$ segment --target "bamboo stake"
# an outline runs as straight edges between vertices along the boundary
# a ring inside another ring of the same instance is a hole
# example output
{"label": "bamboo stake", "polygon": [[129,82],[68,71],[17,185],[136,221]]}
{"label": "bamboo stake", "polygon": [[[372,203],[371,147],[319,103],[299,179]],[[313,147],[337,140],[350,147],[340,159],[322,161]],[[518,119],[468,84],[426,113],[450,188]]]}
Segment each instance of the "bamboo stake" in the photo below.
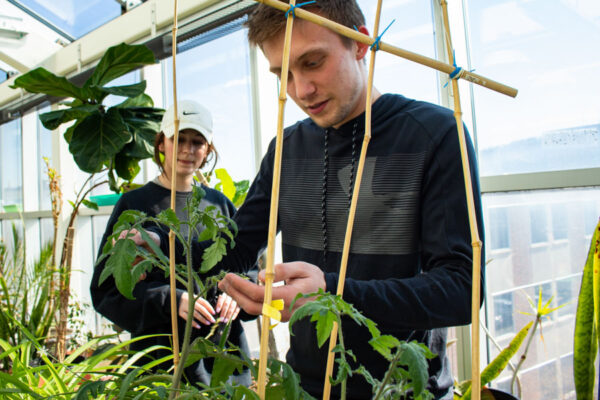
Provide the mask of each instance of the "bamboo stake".
{"label": "bamboo stake", "polygon": [[[466,144],[465,134],[462,119],[462,115],[458,83],[457,79],[451,79],[452,85],[454,104],[454,115],[456,120],[460,146],[461,157],[463,170],[469,222],[473,251],[472,284],[472,322],[471,326],[472,336],[471,363],[472,372],[471,376],[472,400],[479,400],[481,395],[480,369],[479,344],[480,346],[479,323],[480,295],[481,257],[481,251],[482,243],[479,236],[475,213],[474,196],[472,188],[471,176]],[[441,0],[446,40],[446,47],[449,59],[454,64],[455,62],[449,26],[449,21],[446,0]]]}
{"label": "bamboo stake", "polygon": [[209,183],[204,175],[200,170],[196,170],[195,173],[195,175],[199,181],[201,183],[207,186],[209,186]]}
{"label": "bamboo stake", "polygon": [[[345,236],[336,294],[342,296],[343,294],[353,228],[360,189],[368,145],[371,138],[371,126],[372,94],[375,58],[378,49],[372,47],[370,57],[365,110],[365,132],[354,185],[352,198]],[[330,396],[331,386],[330,378],[332,375],[334,359],[334,354],[333,350],[337,344],[338,326],[337,322],[334,322],[329,343],[329,349],[323,393],[323,400],[329,400]],[[379,28],[382,0],[378,0],[373,33],[373,38],[377,38],[379,32]]]}
{"label": "bamboo stake", "polygon": [[[296,16],[325,27],[353,40],[370,45],[374,43],[374,38],[361,33],[308,11],[301,9],[295,9]],[[417,63],[437,70],[449,74],[455,70],[454,66],[410,51],[399,48],[380,41],[380,50],[384,51]],[[516,97],[518,91],[516,89],[469,71],[462,70],[457,78],[462,78],[473,83],[512,97]],[[286,12],[290,8],[287,4],[277,0],[254,0]]]}
{"label": "bamboo stake", "polygon": [[[177,32],[177,9],[178,1],[174,0],[174,17],[172,33],[173,91],[174,113],[174,127],[173,150],[171,174],[171,188],[170,207],[174,212],[176,207],[175,201],[176,197],[176,174],[178,147],[179,125],[177,97],[176,66]],[[175,265],[175,232],[170,229],[169,236],[169,251],[170,283],[170,301],[171,317],[173,340],[173,363],[176,368],[179,361],[179,339],[177,319],[176,288]]]}
{"label": "bamboo stake", "polygon": [[[267,307],[271,305],[272,297],[272,287],[274,275],[274,263],[275,239],[277,231],[277,227],[282,150],[283,136],[284,110],[287,97],[286,98],[289,65],[289,61],[294,14],[290,12],[287,17],[280,82],[278,117],[274,162],[271,200],[266,260],[265,283],[265,294],[263,307]],[[260,340],[260,352],[258,378],[258,391],[259,397],[263,400],[265,399],[266,373],[268,350],[268,343],[270,323],[270,317],[263,313],[262,322],[262,328]],[[290,0],[290,7],[295,6],[295,0]]]}

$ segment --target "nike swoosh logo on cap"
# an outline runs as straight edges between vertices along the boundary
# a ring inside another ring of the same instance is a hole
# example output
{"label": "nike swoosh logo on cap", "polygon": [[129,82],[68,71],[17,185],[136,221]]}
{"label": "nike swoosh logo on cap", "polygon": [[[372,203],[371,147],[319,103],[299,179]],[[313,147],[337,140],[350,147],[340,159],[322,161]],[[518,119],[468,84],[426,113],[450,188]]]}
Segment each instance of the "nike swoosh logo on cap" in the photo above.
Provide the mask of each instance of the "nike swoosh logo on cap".
{"label": "nike swoosh logo on cap", "polygon": [[182,114],[185,115],[196,115],[200,113],[196,112],[189,112],[183,111]]}

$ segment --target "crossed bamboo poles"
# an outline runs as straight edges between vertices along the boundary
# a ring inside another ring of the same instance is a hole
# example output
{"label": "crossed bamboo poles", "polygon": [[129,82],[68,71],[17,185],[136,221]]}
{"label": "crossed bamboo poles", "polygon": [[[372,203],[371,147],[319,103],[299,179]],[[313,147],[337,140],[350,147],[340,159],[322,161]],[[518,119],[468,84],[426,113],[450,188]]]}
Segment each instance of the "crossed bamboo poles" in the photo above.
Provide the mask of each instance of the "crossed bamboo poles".
{"label": "crossed bamboo poles", "polygon": [[[378,0],[373,38],[295,6],[295,0],[290,0],[289,4],[276,0],[254,0],[286,12],[287,19],[284,44],[280,87],[278,119],[273,176],[265,280],[265,291],[259,364],[258,393],[261,399],[265,399],[267,353],[268,349],[268,331],[270,327],[270,313],[274,272],[274,257],[277,216],[278,212],[283,134],[283,119],[286,100],[287,82],[293,20],[295,16],[325,27],[353,40],[370,45],[371,49],[365,116],[365,133],[354,186],[339,275],[337,294],[342,295],[343,291],[352,233],[353,224],[368,145],[371,135],[371,104],[375,57],[376,50],[381,50],[451,75],[454,104],[463,170],[473,254],[472,311],[472,399],[480,400],[479,343],[479,321],[481,246],[476,220],[471,178],[457,81],[461,78],[514,98],[518,90],[482,76],[430,58],[381,42],[378,34],[382,0]],[[174,361],[176,366],[179,359],[174,273],[174,232],[170,232],[169,236],[171,268],[171,311],[172,317]],[[175,124],[174,157],[177,153],[179,121],[177,115],[176,64],[177,0],[174,0],[175,4],[173,35],[173,81]],[[330,395],[330,378],[333,367],[333,349],[337,336],[337,325],[334,325],[330,339],[330,349],[327,363],[323,399],[328,400]],[[449,27],[446,0],[440,0],[443,13],[448,57],[454,63]],[[172,178],[171,208],[175,208],[175,186]],[[176,173],[173,167],[172,177]]]}

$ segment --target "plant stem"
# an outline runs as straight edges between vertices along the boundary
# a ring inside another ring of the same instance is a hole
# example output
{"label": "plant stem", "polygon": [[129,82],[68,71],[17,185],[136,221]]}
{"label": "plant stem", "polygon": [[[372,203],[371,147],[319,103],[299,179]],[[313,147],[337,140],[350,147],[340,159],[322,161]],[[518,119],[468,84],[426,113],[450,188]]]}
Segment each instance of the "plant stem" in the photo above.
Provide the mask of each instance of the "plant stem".
{"label": "plant stem", "polygon": [[[340,356],[342,361],[341,365],[347,365],[346,361],[345,348],[344,340],[342,332],[341,319],[341,315],[338,314],[338,337],[339,343],[342,349]],[[347,386],[347,378],[341,382],[341,395],[340,399],[345,400],[346,398]]]}
{"label": "plant stem", "polygon": [[97,187],[107,182],[106,180],[95,183],[91,187],[84,191],[85,187],[95,174],[91,174],[86,180],[77,194],[76,201],[70,216],[63,244],[62,255],[60,265],[60,278],[59,287],[60,291],[59,318],[59,322],[57,328],[57,346],[56,351],[58,354],[61,363],[66,353],[65,343],[67,326],[68,310],[68,305],[70,294],[71,259],[72,255],[72,246],[74,234],[74,223],[81,205],[88,194]]}
{"label": "plant stem", "polygon": [[402,353],[402,349],[400,347],[394,356],[394,357],[390,363],[390,365],[386,373],[379,389],[376,395],[373,399],[373,400],[377,400],[383,395],[387,382],[391,379],[392,373],[395,369],[398,361]]}
{"label": "plant stem", "polygon": [[517,377],[517,373],[524,362],[536,331],[538,324],[541,324],[541,314],[538,313],[536,316],[536,320],[528,340],[527,344],[523,353],[521,356],[519,361],[514,371],[510,386],[511,390],[511,394],[514,394],[514,384]]}
{"label": "plant stem", "polygon": [[185,365],[185,362],[189,354],[192,326],[192,322],[194,318],[195,298],[193,281],[192,276],[193,271],[192,270],[191,241],[191,234],[189,234],[187,238],[186,266],[188,277],[186,284],[187,284],[188,299],[188,313],[186,321],[181,355],[173,376],[173,382],[172,384],[173,390],[170,394],[169,399],[173,399],[177,397],[181,379]]}

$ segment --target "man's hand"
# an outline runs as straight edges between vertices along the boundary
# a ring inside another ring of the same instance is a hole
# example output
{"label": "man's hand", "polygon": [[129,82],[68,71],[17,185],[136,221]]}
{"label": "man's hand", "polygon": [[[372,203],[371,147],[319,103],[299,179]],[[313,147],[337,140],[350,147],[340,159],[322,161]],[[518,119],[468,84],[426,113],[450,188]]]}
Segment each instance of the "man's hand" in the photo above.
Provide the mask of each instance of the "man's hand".
{"label": "man's hand", "polygon": [[[150,247],[146,241],[142,237],[139,231],[135,229],[125,230],[121,231],[119,235],[117,240],[128,238],[134,241],[137,246],[143,247],[149,251],[152,251]],[[156,233],[149,231],[145,231],[159,247],[160,245],[160,237]],[[132,267],[137,264],[144,259],[138,255],[133,262]],[[140,281],[146,279],[146,272],[140,276]],[[114,246],[114,240],[113,243]]]}
{"label": "man's hand", "polygon": [[[193,326],[198,329],[201,327],[199,323],[206,325],[209,325],[215,323],[214,315],[218,313],[224,324],[231,320],[235,320],[240,312],[240,308],[237,304],[231,297],[224,293],[217,298],[216,311],[207,300],[203,298],[198,298],[194,306],[194,317]],[[181,296],[178,311],[178,315],[185,320],[187,320],[189,304],[189,297],[187,292],[183,292]]]}
{"label": "man's hand", "polygon": [[[288,321],[294,310],[310,299],[299,299],[294,305],[294,309],[290,310],[289,306],[299,293],[305,294],[314,293],[321,289],[325,290],[326,284],[323,271],[315,265],[303,262],[292,262],[274,265],[275,273],[274,282],[286,281],[284,285],[272,287],[272,299],[283,299],[285,304],[282,313],[282,321]],[[258,315],[262,313],[265,287],[257,285],[234,274],[229,273],[219,284],[219,288],[232,297],[242,309],[252,315]],[[265,277],[265,270],[259,273],[258,279],[264,283]]]}

